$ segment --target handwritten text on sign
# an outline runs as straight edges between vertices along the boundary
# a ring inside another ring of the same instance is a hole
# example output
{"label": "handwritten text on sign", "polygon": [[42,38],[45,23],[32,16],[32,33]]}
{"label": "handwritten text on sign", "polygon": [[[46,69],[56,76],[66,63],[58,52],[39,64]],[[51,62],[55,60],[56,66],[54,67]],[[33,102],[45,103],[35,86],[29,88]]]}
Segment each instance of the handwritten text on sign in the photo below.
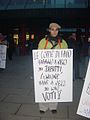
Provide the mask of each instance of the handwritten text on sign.
{"label": "handwritten text on sign", "polygon": [[85,117],[90,118],[90,61],[89,59],[89,63],[87,72],[84,85],[82,93],[80,100],[79,106],[77,111],[77,115],[78,114]]}
{"label": "handwritten text on sign", "polygon": [[6,50],[7,46],[5,45],[0,45],[0,68],[5,68],[6,66],[5,67],[6,63]]}
{"label": "handwritten text on sign", "polygon": [[72,72],[73,62],[72,64],[73,53],[72,49],[70,49],[52,50],[48,49],[50,50],[33,50],[33,59],[34,73],[34,77],[35,95],[35,102],[67,102],[72,101]]}

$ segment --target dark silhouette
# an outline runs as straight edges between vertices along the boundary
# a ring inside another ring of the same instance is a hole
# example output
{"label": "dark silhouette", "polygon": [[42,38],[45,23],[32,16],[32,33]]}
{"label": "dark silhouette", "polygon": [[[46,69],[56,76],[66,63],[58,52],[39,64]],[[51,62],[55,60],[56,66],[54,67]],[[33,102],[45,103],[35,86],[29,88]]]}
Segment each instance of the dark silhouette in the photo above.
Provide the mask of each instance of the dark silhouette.
{"label": "dark silhouette", "polygon": [[12,60],[14,49],[14,41],[11,33],[8,37],[7,35],[8,46],[7,53],[9,60]]}

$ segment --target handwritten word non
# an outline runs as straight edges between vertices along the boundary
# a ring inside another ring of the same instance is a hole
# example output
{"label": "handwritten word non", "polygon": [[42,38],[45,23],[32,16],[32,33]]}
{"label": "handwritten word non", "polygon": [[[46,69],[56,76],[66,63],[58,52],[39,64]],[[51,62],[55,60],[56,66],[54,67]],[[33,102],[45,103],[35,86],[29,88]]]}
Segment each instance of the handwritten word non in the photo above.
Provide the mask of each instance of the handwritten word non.
{"label": "handwritten word non", "polygon": [[41,80],[40,82],[39,80],[39,85],[47,85],[48,84],[48,80]]}

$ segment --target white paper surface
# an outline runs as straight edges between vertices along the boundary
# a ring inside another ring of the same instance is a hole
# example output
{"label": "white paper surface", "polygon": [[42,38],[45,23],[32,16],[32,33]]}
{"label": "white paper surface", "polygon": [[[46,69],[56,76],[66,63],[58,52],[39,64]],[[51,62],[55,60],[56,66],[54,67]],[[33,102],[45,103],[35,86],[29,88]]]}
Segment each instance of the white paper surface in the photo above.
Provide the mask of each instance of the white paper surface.
{"label": "white paper surface", "polygon": [[73,66],[73,50],[71,49],[61,49],[57,50],[53,49],[54,50],[48,49],[50,50],[33,50],[33,61],[34,75],[34,79],[35,97],[35,102],[72,102],[73,82],[73,74],[72,70]]}
{"label": "white paper surface", "polygon": [[6,66],[6,52],[7,46],[5,45],[0,45],[0,68],[5,68]]}
{"label": "white paper surface", "polygon": [[80,100],[78,108],[77,113],[78,114],[85,117],[90,118],[90,61],[89,59],[89,63],[86,76],[83,88]]}

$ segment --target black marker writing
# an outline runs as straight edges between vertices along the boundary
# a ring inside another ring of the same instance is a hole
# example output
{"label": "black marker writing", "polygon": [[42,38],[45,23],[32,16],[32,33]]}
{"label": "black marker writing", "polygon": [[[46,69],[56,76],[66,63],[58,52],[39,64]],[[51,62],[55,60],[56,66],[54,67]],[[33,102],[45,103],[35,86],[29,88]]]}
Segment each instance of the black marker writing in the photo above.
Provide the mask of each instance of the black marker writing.
{"label": "black marker writing", "polygon": [[63,51],[56,51],[55,56],[55,58],[60,58],[61,57],[66,58],[70,58],[72,53],[72,52],[68,50],[69,51],[65,50],[61,50]]}
{"label": "black marker writing", "polygon": [[62,66],[50,66],[46,65],[45,68],[45,72],[58,72],[63,73],[62,70]]}
{"label": "black marker writing", "polygon": [[89,84],[86,91],[87,94],[90,95],[90,82]]}
{"label": "black marker writing", "polygon": [[44,101],[51,100],[53,100],[60,99],[62,91],[62,90],[58,91],[55,91],[42,93],[42,94]]}
{"label": "black marker writing", "polygon": [[39,85],[47,85],[48,84],[48,80],[44,80],[46,81],[43,80],[41,81],[39,81]]}
{"label": "black marker writing", "polygon": [[57,73],[53,74],[50,74],[46,73],[48,74],[42,73],[40,77],[40,79],[44,80],[49,79],[53,79],[51,80],[55,79],[59,79],[59,75],[61,74]]}
{"label": "black marker writing", "polygon": [[41,58],[52,58],[53,56],[53,51],[42,51],[41,54]]}
{"label": "black marker writing", "polygon": [[66,65],[67,63],[67,59],[38,59],[39,66],[40,65],[46,65],[44,64],[50,65],[54,65],[52,64],[59,65]]}

